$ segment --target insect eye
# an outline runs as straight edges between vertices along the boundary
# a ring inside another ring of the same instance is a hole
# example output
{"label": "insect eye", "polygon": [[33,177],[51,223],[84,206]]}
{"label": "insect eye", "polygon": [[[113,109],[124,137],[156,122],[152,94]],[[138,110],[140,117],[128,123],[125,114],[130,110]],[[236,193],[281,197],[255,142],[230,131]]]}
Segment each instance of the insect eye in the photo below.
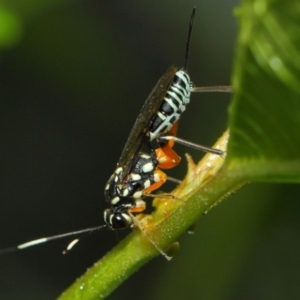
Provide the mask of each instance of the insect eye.
{"label": "insect eye", "polygon": [[131,220],[130,216],[124,213],[120,214],[115,214],[113,219],[112,220],[112,224],[113,228],[118,229],[124,229],[128,227],[132,224],[132,220]]}
{"label": "insect eye", "polygon": [[125,229],[132,225],[132,220],[130,216],[126,213],[125,212],[121,213],[120,212],[116,212],[110,209],[106,209],[104,212],[104,221],[108,224],[111,229]]}

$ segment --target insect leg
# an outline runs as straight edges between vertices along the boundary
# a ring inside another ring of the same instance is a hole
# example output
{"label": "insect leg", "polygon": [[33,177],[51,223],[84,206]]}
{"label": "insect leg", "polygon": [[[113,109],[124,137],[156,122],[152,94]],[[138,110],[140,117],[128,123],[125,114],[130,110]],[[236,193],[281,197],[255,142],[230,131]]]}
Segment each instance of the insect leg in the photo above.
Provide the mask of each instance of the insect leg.
{"label": "insect leg", "polygon": [[[172,149],[174,145],[174,140],[170,139],[171,140],[160,140],[160,138],[157,139],[160,148],[156,149],[155,151],[157,160],[159,161],[158,167],[164,169],[168,169],[172,168],[176,166],[180,163],[181,159],[173,149]],[[171,136],[175,136],[177,132],[178,125],[177,121],[172,127],[169,133]]]}
{"label": "insect leg", "polygon": [[161,249],[160,249],[153,239],[150,236],[147,232],[142,226],[140,223],[133,214],[129,211],[128,212],[129,216],[131,217],[134,224],[137,227],[143,232],[151,243],[166,259],[170,261],[173,258],[169,256]]}
{"label": "insect leg", "polygon": [[218,92],[229,93],[233,93],[233,87],[231,86],[210,86],[206,87],[192,87],[191,92]]}
{"label": "insect leg", "polygon": [[198,144],[191,142],[171,135],[169,136],[163,136],[158,138],[159,140],[170,141],[176,142],[185,146],[198,150],[211,153],[222,156],[223,154],[224,156],[224,151],[221,151],[223,150],[208,147]]}
{"label": "insect leg", "polygon": [[143,191],[143,195],[146,195],[159,188],[165,183],[167,179],[167,175],[165,173],[158,169],[157,168],[154,172],[155,183],[154,183]]}
{"label": "insect leg", "polygon": [[139,199],[137,200],[135,200],[135,206],[129,209],[128,212],[135,213],[139,213],[145,210],[146,208],[146,204],[143,200]]}

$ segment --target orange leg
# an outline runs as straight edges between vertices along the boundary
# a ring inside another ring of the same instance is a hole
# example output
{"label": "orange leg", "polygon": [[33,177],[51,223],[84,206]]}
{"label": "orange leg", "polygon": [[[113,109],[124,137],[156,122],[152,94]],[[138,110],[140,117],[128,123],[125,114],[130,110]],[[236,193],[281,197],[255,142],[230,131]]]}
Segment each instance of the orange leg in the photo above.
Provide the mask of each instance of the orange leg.
{"label": "orange leg", "polygon": [[156,157],[159,162],[158,167],[164,169],[170,169],[176,166],[180,163],[181,159],[174,150],[166,146],[162,149],[163,148],[159,148],[155,150],[156,154]]}
{"label": "orange leg", "polygon": [[[177,154],[172,148],[174,145],[174,140],[170,140],[164,145],[162,147],[155,150],[156,154],[156,157],[159,162],[158,167],[164,169],[168,169],[172,168],[176,166],[180,163],[181,159]],[[171,135],[175,136],[177,132],[178,125],[177,121],[172,127],[169,133]]]}
{"label": "orange leg", "polygon": [[136,200],[135,203],[135,207],[132,208],[128,210],[129,212],[134,213],[139,213],[145,210],[146,208],[146,203],[142,200]]}
{"label": "orange leg", "polygon": [[143,191],[143,194],[147,194],[157,189],[165,183],[167,179],[167,177],[165,173],[158,169],[157,168],[154,172],[154,176],[159,180],[155,182],[155,183],[150,186]]}
{"label": "orange leg", "polygon": [[[158,169],[157,168],[154,172],[154,176],[157,181],[153,184],[143,191],[143,195],[148,194],[157,189],[166,182],[167,178],[166,174],[160,170]],[[131,213],[139,213],[145,210],[146,208],[146,203],[142,200],[140,199],[135,201],[135,206],[127,211],[129,211]]]}

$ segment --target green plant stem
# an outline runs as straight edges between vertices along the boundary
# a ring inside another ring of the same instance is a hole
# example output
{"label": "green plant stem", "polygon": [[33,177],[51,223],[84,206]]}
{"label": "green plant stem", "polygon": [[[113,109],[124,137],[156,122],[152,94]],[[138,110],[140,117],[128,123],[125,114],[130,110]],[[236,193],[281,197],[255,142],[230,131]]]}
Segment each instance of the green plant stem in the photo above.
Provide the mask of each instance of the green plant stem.
{"label": "green plant stem", "polygon": [[[189,163],[189,172],[184,182],[176,189],[175,194],[177,198],[182,199],[188,198],[185,203],[171,199],[164,199],[158,198],[155,202],[156,210],[152,216],[144,218],[140,221],[142,225],[160,249],[168,249],[176,240],[185,231],[205,212],[231,191],[240,186],[242,182],[235,177],[231,177],[221,169],[224,159],[215,155],[208,154],[201,162],[198,166],[194,165],[190,158],[188,159]],[[136,228],[130,235],[121,242],[110,252],[99,261],[91,268],[68,289],[60,296],[59,300],[76,299],[99,299],[104,298],[108,295],[127,278],[140,267],[152,258],[160,254],[147,238],[145,234]],[[228,133],[225,133],[218,143],[224,148],[227,142],[228,137]],[[214,176],[216,172],[218,176]]]}
{"label": "green plant stem", "polygon": [[[156,209],[151,216],[141,217],[139,221],[146,232],[160,249],[167,251],[182,233],[186,232],[203,214],[218,204],[232,192],[251,180],[257,180],[280,177],[284,174],[288,177],[288,173],[292,177],[298,174],[300,166],[294,162],[282,165],[277,162],[264,163],[264,167],[258,162],[246,165],[236,164],[232,161],[227,162],[222,158],[208,153],[199,164],[195,165],[189,156],[188,163],[189,171],[183,183],[174,191],[174,195],[185,202],[168,199],[157,198],[153,201]],[[142,231],[136,229],[100,260],[60,296],[59,300],[74,300],[79,299],[89,300],[105,298],[134,272],[151,259],[160,254]],[[225,149],[229,133],[225,133],[214,147]]]}

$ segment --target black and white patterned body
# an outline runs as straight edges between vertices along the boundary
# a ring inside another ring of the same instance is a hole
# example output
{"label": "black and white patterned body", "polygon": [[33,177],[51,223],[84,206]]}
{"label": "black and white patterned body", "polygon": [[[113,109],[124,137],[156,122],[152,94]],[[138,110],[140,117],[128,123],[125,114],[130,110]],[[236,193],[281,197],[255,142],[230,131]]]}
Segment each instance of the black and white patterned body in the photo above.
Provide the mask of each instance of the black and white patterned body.
{"label": "black and white patterned body", "polygon": [[175,74],[173,79],[160,106],[152,120],[147,133],[151,141],[158,138],[169,131],[172,127],[179,119],[181,115],[186,109],[186,105],[190,102],[190,98],[192,87],[192,83],[188,74],[183,70],[178,70]]}
{"label": "black and white patterned body", "polygon": [[111,208],[104,210],[104,220],[110,229],[117,229],[126,228],[132,225],[132,220],[128,212],[141,207],[145,207],[145,202],[141,199],[143,195],[144,190],[150,187],[150,186],[161,179],[153,172],[157,169],[158,162],[154,156],[141,152],[138,156],[137,162],[131,172],[124,178],[124,171],[122,167],[118,167],[107,182],[104,193],[106,201],[111,204]]}
{"label": "black and white patterned body", "polygon": [[[167,142],[163,142],[159,141],[160,137],[169,132],[185,110],[187,105],[190,101],[192,86],[189,76],[186,71],[187,67],[187,59],[195,9],[193,9],[190,22],[188,36],[185,65],[183,69],[179,70],[173,66],[168,69],[160,79],[146,100],[137,118],[122,152],[115,171],[108,181],[105,190],[105,200],[111,204],[111,208],[105,210],[104,215],[104,219],[109,228],[113,229],[124,228],[133,225],[132,213],[141,212],[145,207],[145,202],[140,198],[144,195],[156,189],[166,181],[166,175],[156,167],[162,168],[163,163],[165,168],[171,168],[179,163],[180,159],[176,153],[171,149],[172,145]],[[158,141],[160,148],[165,148],[162,151],[169,161],[167,166],[165,160],[159,159],[157,153],[151,144],[154,139]],[[141,149],[146,146],[151,154],[145,154]],[[167,149],[167,153],[163,151]]]}
{"label": "black and white patterned body", "polygon": [[[132,225],[132,220],[128,211],[138,211],[138,208],[145,207],[145,203],[141,198],[145,190],[155,183],[161,180],[158,174],[154,172],[156,170],[159,163],[155,155],[155,152],[151,145],[151,141],[158,138],[169,131],[185,110],[187,105],[190,101],[190,97],[192,84],[188,75],[185,71],[173,69],[173,67],[166,72],[169,81],[166,87],[159,103],[155,101],[156,108],[148,119],[148,125],[146,122],[143,133],[144,138],[140,138],[139,143],[131,136],[136,136],[136,132],[142,132],[139,127],[145,119],[145,113],[154,110],[152,104],[151,97],[146,102],[146,106],[143,107],[127,143],[124,149],[118,166],[108,181],[104,192],[106,201],[111,204],[111,208],[104,210],[104,219],[109,228],[114,229],[126,228]],[[142,146],[146,144],[152,155],[141,152],[137,152],[131,159],[130,154],[134,152],[138,145]],[[126,164],[123,165],[124,157],[130,158],[130,165]],[[161,80],[155,88],[159,88],[164,75]]]}

